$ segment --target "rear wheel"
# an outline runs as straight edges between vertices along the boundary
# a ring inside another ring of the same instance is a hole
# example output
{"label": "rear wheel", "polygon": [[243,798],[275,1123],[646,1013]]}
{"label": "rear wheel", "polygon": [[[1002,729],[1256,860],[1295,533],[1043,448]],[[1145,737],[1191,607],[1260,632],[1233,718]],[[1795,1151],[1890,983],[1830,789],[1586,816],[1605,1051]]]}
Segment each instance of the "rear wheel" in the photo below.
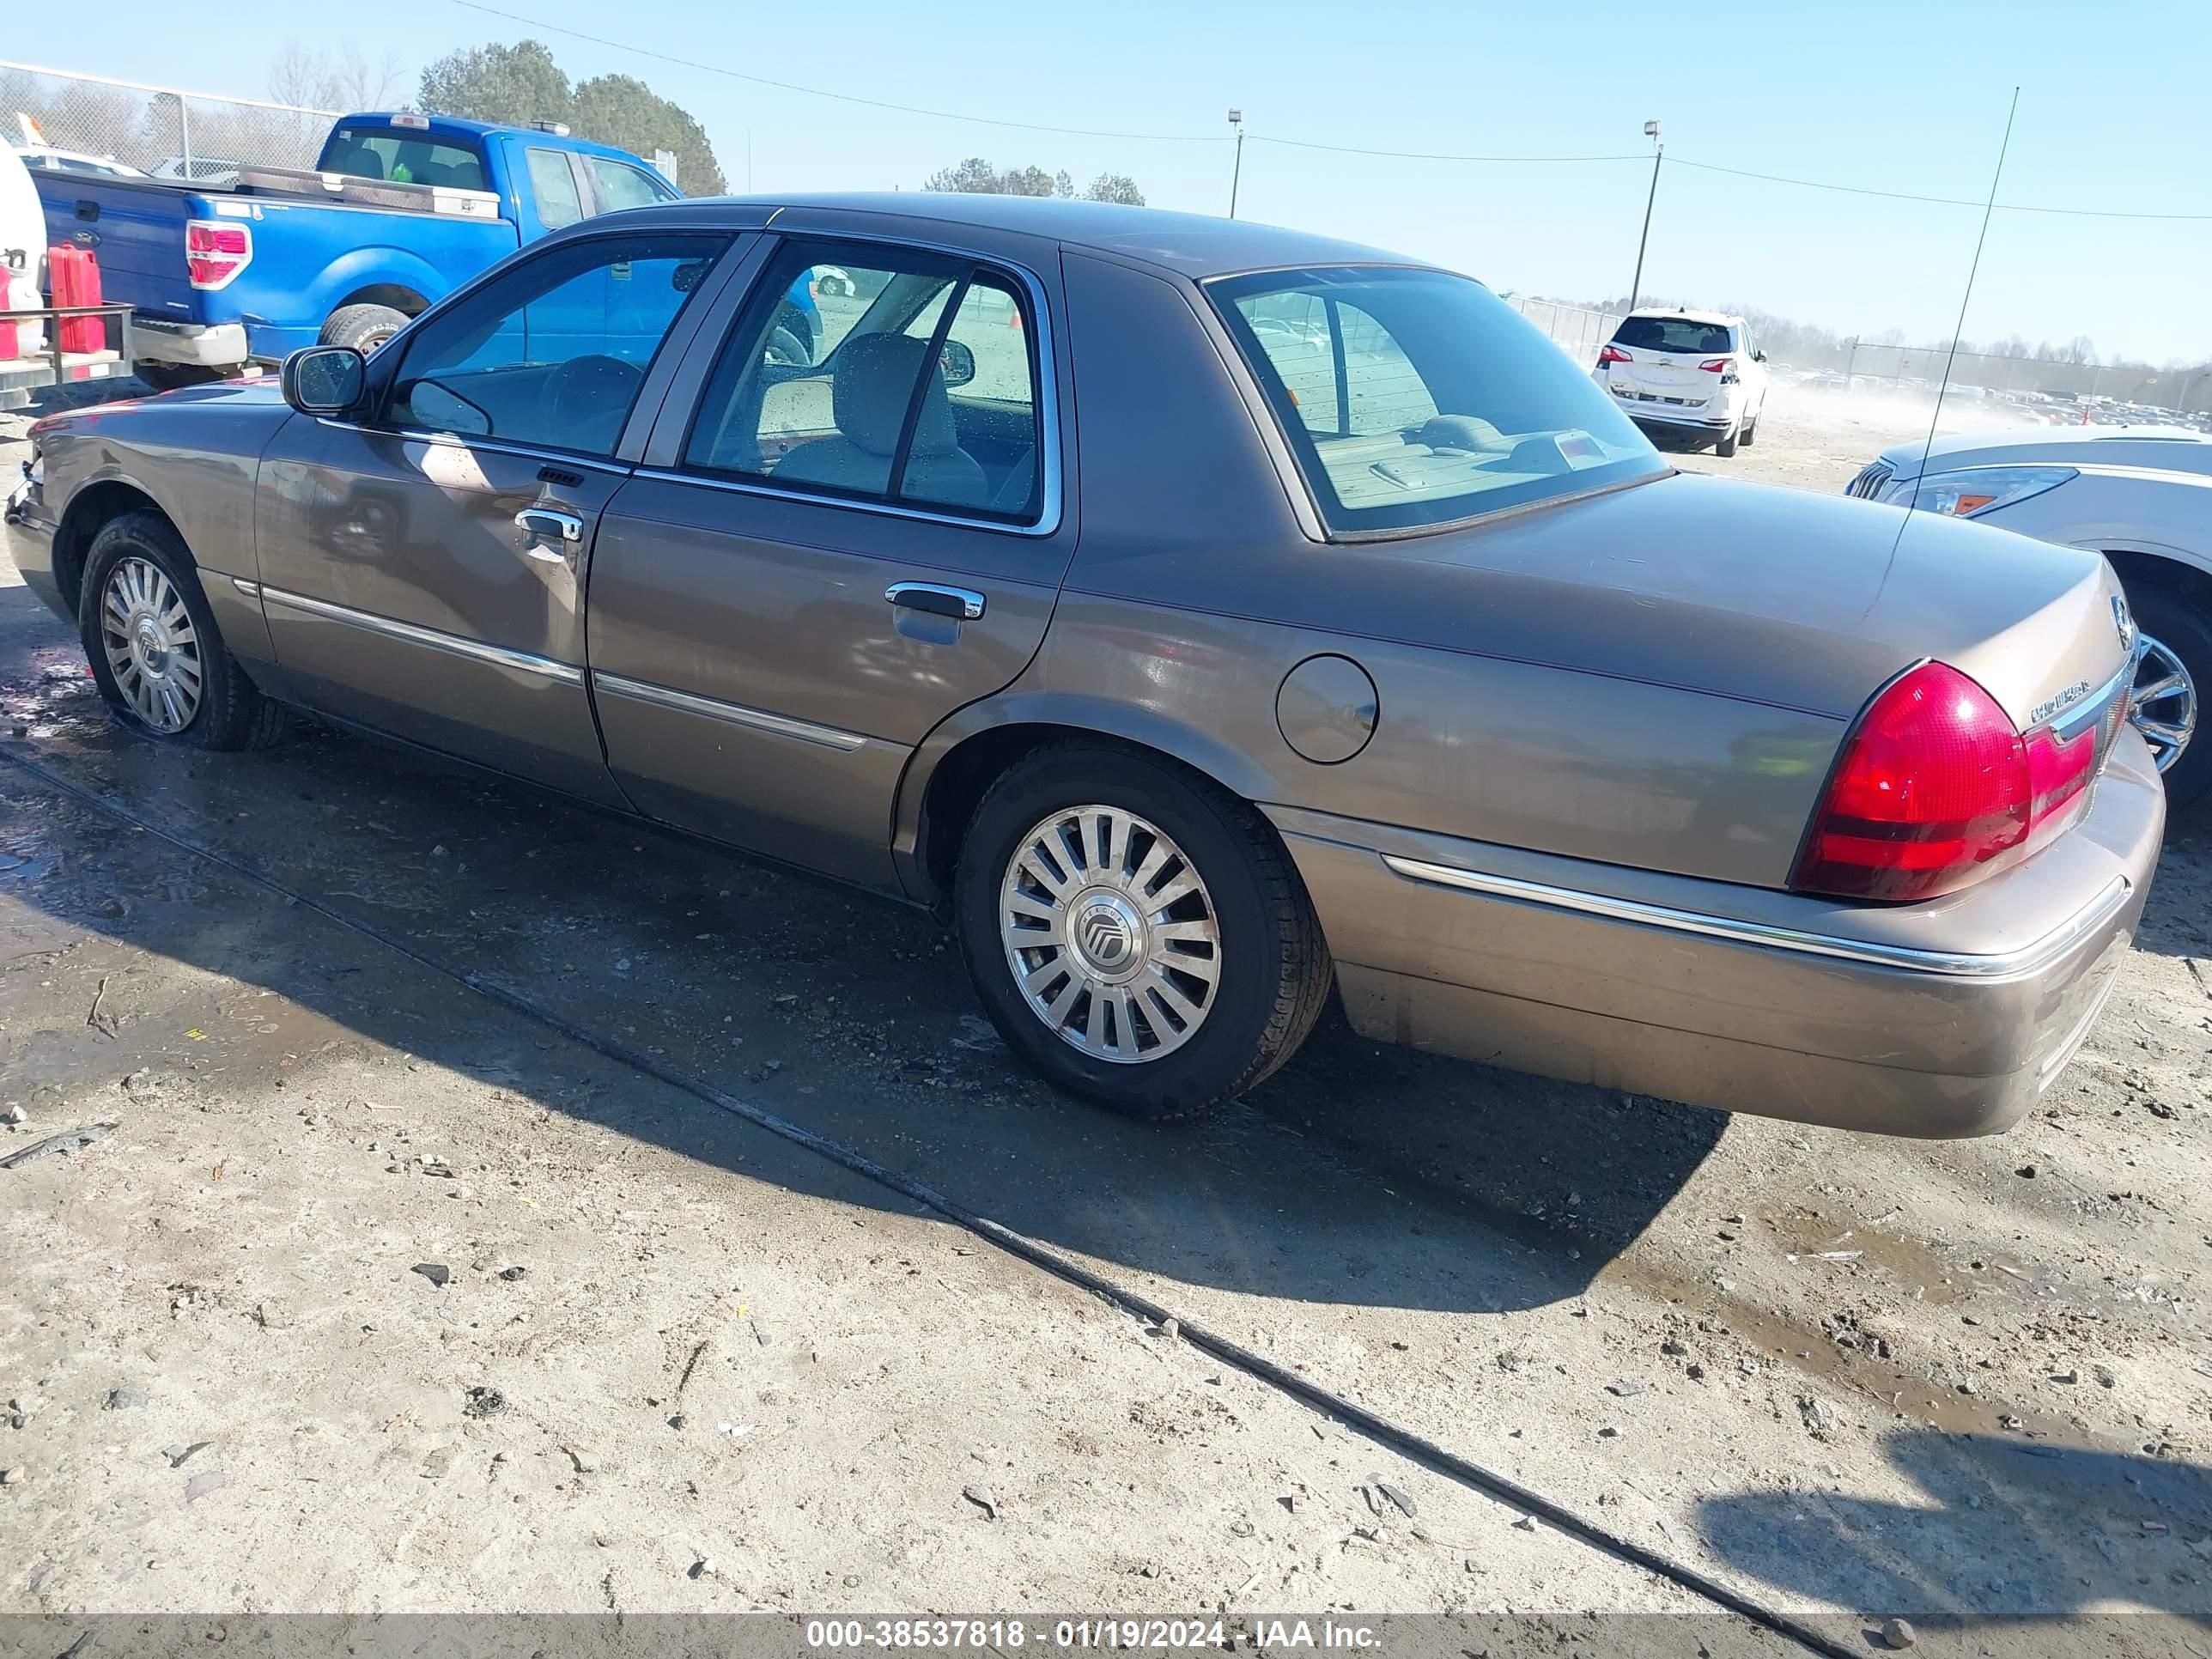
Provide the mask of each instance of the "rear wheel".
{"label": "rear wheel", "polygon": [[1759,414],[1742,427],[1739,441],[1741,447],[1747,447],[1753,446],[1759,420],[1763,418],[1763,407]]}
{"label": "rear wheel", "polygon": [[1717,440],[1715,446],[1715,453],[1722,458],[1731,458],[1736,454],[1740,440],[1738,429],[1731,428]]}
{"label": "rear wheel", "polygon": [[1270,828],[1250,807],[1160,762],[1122,750],[1073,744],[1040,751],[1006,773],[983,799],[962,846],[955,881],[955,924],[981,1001],[1013,1051],[1057,1086],[1130,1117],[1158,1121],[1193,1114],[1253,1088],[1296,1051],[1322,1010],[1333,975],[1317,921],[1296,870]]}
{"label": "rear wheel", "polygon": [[227,650],[190,556],[173,526],[155,514],[125,514],[104,526],[92,543],[80,607],[81,633],[100,692],[122,722],[153,739],[203,749],[233,750],[269,746],[283,736],[288,721],[283,707],[264,696]]}
{"label": "rear wheel", "polygon": [[374,304],[360,304],[341,307],[329,316],[319,335],[319,344],[349,346],[368,355],[388,341],[411,320],[403,313],[392,307]]}
{"label": "rear wheel", "polygon": [[2200,696],[2212,683],[2212,619],[2186,599],[2159,587],[2142,587],[2130,594],[2129,601],[2142,634],[2155,647],[2146,651],[2137,678],[2130,715],[2160,763],[2170,810],[2176,813],[2204,809],[2212,795],[2212,741],[2195,733]]}

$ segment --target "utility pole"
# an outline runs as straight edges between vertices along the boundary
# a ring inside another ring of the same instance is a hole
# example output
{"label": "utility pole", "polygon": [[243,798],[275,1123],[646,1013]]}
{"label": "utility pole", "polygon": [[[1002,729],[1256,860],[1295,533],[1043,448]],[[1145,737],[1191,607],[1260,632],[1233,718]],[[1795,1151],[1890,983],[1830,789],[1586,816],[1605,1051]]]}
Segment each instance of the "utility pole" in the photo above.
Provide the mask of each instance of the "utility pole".
{"label": "utility pole", "polygon": [[1235,131],[1235,156],[1232,171],[1232,179],[1228,216],[1232,220],[1236,219],[1238,188],[1241,179],[1241,159],[1243,139],[1243,118],[1240,108],[1231,107],[1227,111],[1227,119]]}
{"label": "utility pole", "polygon": [[1654,165],[1637,261],[1628,310],[1632,313],[1636,309],[1640,295],[1641,273],[1644,266],[1663,146],[1660,142],[1661,125],[1656,118],[1646,121],[1644,127],[1644,135],[1654,142]]}

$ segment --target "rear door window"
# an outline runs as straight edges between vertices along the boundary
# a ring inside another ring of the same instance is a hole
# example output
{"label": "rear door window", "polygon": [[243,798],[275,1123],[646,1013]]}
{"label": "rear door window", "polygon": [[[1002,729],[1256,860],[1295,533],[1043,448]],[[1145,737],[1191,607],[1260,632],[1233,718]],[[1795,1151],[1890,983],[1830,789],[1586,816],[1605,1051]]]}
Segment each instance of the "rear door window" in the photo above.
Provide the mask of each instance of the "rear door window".
{"label": "rear door window", "polygon": [[663,187],[641,169],[596,156],[584,156],[584,162],[592,179],[598,211],[605,212],[653,204],[659,201],[677,199],[676,193]]}

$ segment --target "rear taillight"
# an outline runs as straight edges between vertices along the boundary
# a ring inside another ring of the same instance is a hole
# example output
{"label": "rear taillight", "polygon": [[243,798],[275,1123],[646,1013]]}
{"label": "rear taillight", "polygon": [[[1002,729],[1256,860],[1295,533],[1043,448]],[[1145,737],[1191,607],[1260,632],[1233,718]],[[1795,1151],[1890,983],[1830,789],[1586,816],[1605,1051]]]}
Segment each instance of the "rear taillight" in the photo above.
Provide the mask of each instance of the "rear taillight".
{"label": "rear taillight", "polygon": [[252,259],[252,234],[248,226],[231,221],[191,220],[185,225],[187,261],[191,284],[196,289],[219,289],[232,283]]}
{"label": "rear taillight", "polygon": [[1925,899],[1954,890],[2064,829],[2085,807],[2099,750],[2094,721],[2067,740],[2046,726],[2024,738],[1999,705],[1975,682],[1945,664],[1927,663],[1899,678],[1879,695],[1844,745],[1792,878],[1797,889],[1837,896],[1899,902]]}
{"label": "rear taillight", "polygon": [[1634,361],[1629,354],[1613,344],[1607,344],[1601,350],[1597,362],[1599,368],[1615,363],[1626,363]]}
{"label": "rear taillight", "polygon": [[1728,369],[1732,366],[1733,359],[1729,357],[1720,357],[1702,361],[1699,365],[1700,369],[1708,372],[1721,373]]}

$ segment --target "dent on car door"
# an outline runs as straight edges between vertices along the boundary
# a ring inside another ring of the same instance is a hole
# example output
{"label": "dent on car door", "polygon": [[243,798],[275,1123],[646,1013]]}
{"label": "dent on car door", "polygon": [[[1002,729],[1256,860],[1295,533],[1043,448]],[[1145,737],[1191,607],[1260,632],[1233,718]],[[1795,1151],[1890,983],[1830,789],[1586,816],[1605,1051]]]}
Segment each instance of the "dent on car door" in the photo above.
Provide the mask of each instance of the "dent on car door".
{"label": "dent on car door", "polygon": [[305,700],[330,713],[611,805],[622,799],[605,771],[585,680],[583,598],[593,529],[629,471],[621,441],[641,403],[640,441],[666,370],[648,386],[657,353],[729,238],[696,234],[638,233],[551,245],[411,330],[362,421],[294,418],[264,457],[258,540],[264,604],[278,660]]}
{"label": "dent on car door", "polygon": [[[675,823],[854,880],[895,889],[889,824],[898,781],[914,746],[949,714],[1014,680],[1041,644],[1073,541],[1073,514],[1064,512],[1051,293],[1036,277],[952,255],[880,244],[803,239],[765,252],[716,356],[676,380],[641,469],[605,514],[593,565],[592,670],[610,766],[640,808]],[[795,291],[812,295],[820,326],[801,350],[780,322]]]}

